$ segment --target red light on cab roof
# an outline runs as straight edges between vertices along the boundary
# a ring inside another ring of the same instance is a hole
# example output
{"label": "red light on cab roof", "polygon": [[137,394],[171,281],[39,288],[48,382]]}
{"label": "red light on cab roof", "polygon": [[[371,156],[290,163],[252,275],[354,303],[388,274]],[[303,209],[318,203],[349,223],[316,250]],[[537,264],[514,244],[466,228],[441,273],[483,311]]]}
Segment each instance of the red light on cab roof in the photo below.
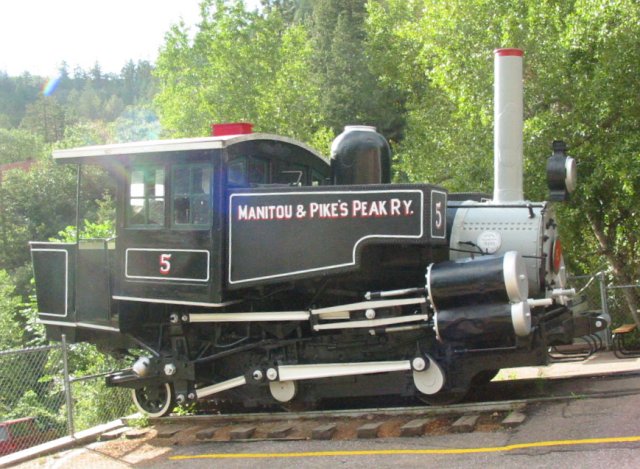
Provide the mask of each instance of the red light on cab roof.
{"label": "red light on cab roof", "polygon": [[249,134],[253,132],[253,124],[249,123],[235,122],[237,123],[228,123],[212,124],[211,128],[212,130],[211,136],[223,136],[234,135]]}

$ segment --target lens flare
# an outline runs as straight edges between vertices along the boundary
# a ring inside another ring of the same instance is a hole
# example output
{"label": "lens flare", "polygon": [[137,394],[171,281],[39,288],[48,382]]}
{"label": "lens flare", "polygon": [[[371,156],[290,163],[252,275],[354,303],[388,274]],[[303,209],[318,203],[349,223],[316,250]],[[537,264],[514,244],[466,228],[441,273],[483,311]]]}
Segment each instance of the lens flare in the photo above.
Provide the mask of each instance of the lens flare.
{"label": "lens flare", "polygon": [[52,95],[61,81],[61,77],[62,76],[58,75],[56,76],[48,79],[48,80],[44,85],[42,91],[43,95],[48,97]]}

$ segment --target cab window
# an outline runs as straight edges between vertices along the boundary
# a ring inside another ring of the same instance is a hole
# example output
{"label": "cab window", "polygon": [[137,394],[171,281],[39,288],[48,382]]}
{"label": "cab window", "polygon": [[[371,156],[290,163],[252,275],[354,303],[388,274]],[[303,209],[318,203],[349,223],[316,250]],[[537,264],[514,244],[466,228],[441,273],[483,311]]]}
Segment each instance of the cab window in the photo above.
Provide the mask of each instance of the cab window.
{"label": "cab window", "polygon": [[212,189],[212,167],[205,165],[179,165],[172,168],[172,222],[175,227],[208,227],[211,222],[211,208],[210,204]]}
{"label": "cab window", "polygon": [[282,166],[280,171],[277,177],[275,182],[280,184],[284,184],[292,186],[307,186],[307,169],[305,166],[294,164],[290,164],[286,166]]}
{"label": "cab window", "polygon": [[242,156],[235,159],[229,163],[228,168],[227,181],[230,186],[246,187],[253,185],[261,185],[270,183],[270,165],[268,160],[263,158],[246,156]]}
{"label": "cab window", "polygon": [[164,225],[165,218],[165,171],[163,167],[149,167],[138,167],[132,168],[129,186],[129,202],[127,218],[128,225],[132,226],[147,227],[159,227]]}
{"label": "cab window", "polygon": [[319,186],[324,184],[326,178],[320,173],[318,171],[312,170],[311,173],[311,182],[312,186]]}

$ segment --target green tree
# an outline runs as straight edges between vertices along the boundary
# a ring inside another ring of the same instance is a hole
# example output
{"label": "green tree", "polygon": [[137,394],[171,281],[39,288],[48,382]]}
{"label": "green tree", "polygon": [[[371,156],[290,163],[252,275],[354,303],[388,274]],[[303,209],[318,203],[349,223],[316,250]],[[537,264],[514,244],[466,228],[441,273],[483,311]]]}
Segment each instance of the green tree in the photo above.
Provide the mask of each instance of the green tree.
{"label": "green tree", "polygon": [[[550,144],[555,139],[566,140],[579,162],[581,182],[571,204],[560,208],[562,237],[572,242],[566,257],[575,272],[594,272],[605,259],[617,283],[633,284],[638,277],[637,196],[640,185],[640,141],[638,136],[640,105],[637,99],[640,86],[633,73],[640,64],[640,52],[636,46],[640,31],[640,4],[630,0],[461,1],[424,0],[418,3],[420,11],[413,21],[407,18],[415,3],[389,1],[390,8],[376,7],[377,25],[387,20],[396,27],[386,35],[416,43],[402,58],[415,65],[415,75],[425,77],[426,87],[410,95],[406,138],[398,149],[398,167],[409,180],[426,180],[446,185],[450,190],[491,190],[493,102],[492,50],[498,47],[519,47],[525,50],[525,118],[524,139],[526,196],[532,199],[544,198],[544,170]],[[638,301],[634,290],[626,289],[628,312],[635,317]],[[406,88],[415,90],[414,81],[400,75]]]}
{"label": "green tree", "polygon": [[157,116],[153,111],[150,106],[128,106],[125,110],[110,126],[112,133],[114,142],[124,142],[159,139],[161,131],[161,126]]}
{"label": "green tree", "polygon": [[64,134],[64,130],[66,123],[64,108],[54,96],[39,96],[37,100],[32,103],[27,105],[24,117],[21,122],[20,127],[30,132],[40,136],[46,143],[51,143],[62,139]]}
{"label": "green tree", "polygon": [[308,141],[325,141],[327,133],[319,106],[319,91],[312,79],[310,40],[304,28],[298,25],[289,27],[277,9],[272,9],[266,17],[256,11],[248,12],[241,1],[227,2],[219,1],[202,2],[202,20],[192,42],[183,24],[175,26],[167,36],[158,60],[156,74],[160,83],[160,92],[156,98],[161,123],[168,134],[176,137],[208,134],[210,124],[216,122],[248,121],[253,123],[257,131],[277,132]]}
{"label": "green tree", "polygon": [[[44,160],[33,165],[29,171],[12,171],[7,173],[0,188],[0,196],[3,222],[1,230],[2,238],[0,242],[0,268],[12,271],[29,262],[28,242],[34,240],[47,240],[55,236],[68,225],[75,225],[76,215],[76,166],[58,165],[49,160]],[[84,204],[80,207],[83,219],[96,220],[99,207],[97,201],[103,199],[105,192],[110,192],[111,183],[101,171],[86,168],[83,173],[83,183],[82,187]]]}
{"label": "green tree", "polygon": [[0,253],[0,269],[14,270],[29,261],[28,242],[32,240],[47,240],[68,225],[75,223],[75,173],[72,168],[57,166],[47,159],[32,166],[31,171],[10,171],[3,179],[0,195],[2,202],[2,237]]}
{"label": "green tree", "polygon": [[320,110],[326,125],[338,134],[346,124],[366,124],[375,126],[390,139],[398,139],[401,134],[404,123],[402,118],[403,100],[394,87],[384,85],[372,68],[373,56],[378,52],[367,42],[367,0],[319,0],[313,3],[313,13],[311,23],[311,34],[314,48],[313,67],[320,92]]}
{"label": "green tree", "polygon": [[89,120],[99,120],[102,116],[102,101],[98,92],[91,81],[87,81],[80,95],[78,100],[75,104],[76,114],[80,119]]}
{"label": "green tree", "polygon": [[102,118],[110,122],[115,120],[121,115],[125,108],[123,100],[118,96],[114,94],[109,97],[103,104],[102,114]]}
{"label": "green tree", "polygon": [[26,106],[36,100],[39,94],[41,85],[39,78],[26,73],[19,77],[9,77],[5,72],[0,72],[0,115],[4,115],[2,127],[9,128],[14,128],[18,126],[23,118],[25,113]]}
{"label": "green tree", "polygon": [[0,270],[0,350],[4,350],[17,348],[23,345],[21,332],[23,329],[20,324],[19,311],[22,300],[15,292],[15,287],[8,273],[4,270]]}
{"label": "green tree", "polygon": [[42,140],[39,136],[21,129],[10,129],[6,130],[0,128],[0,164],[7,163],[26,161],[40,158],[43,154],[43,144]]}
{"label": "green tree", "polygon": [[137,65],[130,59],[121,70],[122,89],[120,96],[126,105],[137,105],[151,102],[156,92],[156,82],[153,76],[153,66],[147,61],[138,61]]}

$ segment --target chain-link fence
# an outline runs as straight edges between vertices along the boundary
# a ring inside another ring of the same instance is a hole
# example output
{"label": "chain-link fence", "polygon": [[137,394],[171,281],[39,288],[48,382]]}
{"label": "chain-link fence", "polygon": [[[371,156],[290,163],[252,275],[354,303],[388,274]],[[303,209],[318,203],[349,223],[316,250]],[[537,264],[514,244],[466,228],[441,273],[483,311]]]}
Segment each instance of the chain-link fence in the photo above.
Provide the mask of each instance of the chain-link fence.
{"label": "chain-link fence", "polygon": [[[609,306],[607,300],[607,291],[606,278],[603,272],[599,272],[592,275],[575,276],[570,278],[570,286],[576,289],[576,294],[572,301],[572,308],[575,315],[594,315],[604,318],[611,326],[611,317],[609,311]],[[610,335],[610,327],[605,330],[597,333],[600,338],[601,345],[609,349],[611,344]]]}
{"label": "chain-link fence", "polygon": [[622,285],[614,285],[608,284],[606,275],[603,271],[592,275],[577,276],[570,279],[571,286],[576,289],[577,294],[573,301],[574,307],[574,312],[580,313],[583,311],[599,311],[604,315],[613,327],[626,323],[631,323],[635,321],[630,313],[627,300],[625,296],[628,292],[633,290],[637,293],[640,288],[640,284]]}
{"label": "chain-link fence", "polygon": [[105,387],[104,375],[119,365],[86,344],[69,345],[64,342],[45,346],[0,352],[0,455],[6,454],[68,435],[73,435],[77,432],[134,413],[130,394],[126,389]]}
{"label": "chain-link fence", "polygon": [[607,287],[606,292],[606,299],[610,313],[613,318],[613,325],[618,326],[627,323],[633,323],[634,319],[630,313],[628,304],[625,298],[625,294],[632,291],[638,292],[639,285],[612,285]]}

